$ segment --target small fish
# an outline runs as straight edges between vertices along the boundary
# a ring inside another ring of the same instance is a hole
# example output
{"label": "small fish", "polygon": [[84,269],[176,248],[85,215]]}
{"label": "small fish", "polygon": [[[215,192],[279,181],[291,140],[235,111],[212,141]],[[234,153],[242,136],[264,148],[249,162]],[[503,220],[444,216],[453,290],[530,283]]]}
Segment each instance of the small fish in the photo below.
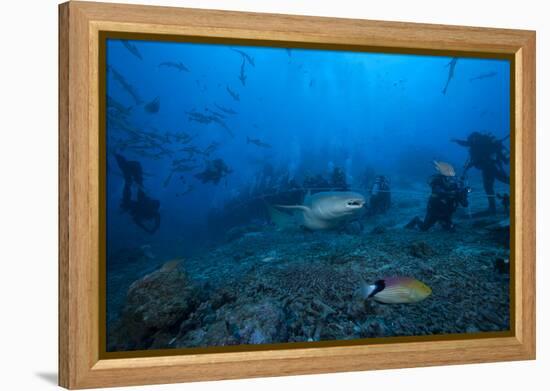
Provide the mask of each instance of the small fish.
{"label": "small fish", "polygon": [[119,83],[126,92],[130,95],[131,95],[137,105],[142,104],[143,102],[135,90],[135,89],[131,84],[127,82],[123,76],[116,70],[111,66],[109,66],[109,69],[113,75],[114,79],[119,82]]}
{"label": "small fish", "polygon": [[160,99],[161,98],[157,97],[148,103],[144,106],[145,111],[151,114],[153,114],[158,113],[158,112],[160,109]]}
{"label": "small fish", "polygon": [[230,96],[236,101],[240,101],[240,99],[239,94],[235,92],[228,86],[226,86],[226,89]]}
{"label": "small fish", "polygon": [[190,72],[190,71],[182,62],[178,62],[166,61],[167,62],[163,62],[158,65],[160,67],[169,67],[174,68],[180,71]]}
{"label": "small fish", "polygon": [[378,302],[388,304],[400,304],[420,302],[430,296],[432,292],[431,288],[416,279],[409,277],[389,277],[377,281],[371,285],[367,285],[363,280],[361,287],[361,294],[364,299],[373,299]]}
{"label": "small fish", "polygon": [[220,113],[214,111],[210,111],[213,115],[221,119],[225,119],[226,117],[227,116],[223,115]]}
{"label": "small fish", "polygon": [[247,144],[253,144],[259,147],[267,148],[271,148],[272,146],[266,143],[265,143],[258,139],[254,139],[250,138],[247,136]]}
{"label": "small fish", "polygon": [[226,116],[222,114],[212,110],[207,107],[206,109],[205,107],[205,111],[212,113],[212,115],[213,115],[219,118],[224,119],[226,118]]}
{"label": "small fish", "polygon": [[188,147],[183,148],[179,151],[184,152],[185,152],[192,157],[195,155],[199,155],[208,156],[205,152],[200,150],[200,149],[195,146],[190,146]]}
{"label": "small fish", "polygon": [[215,116],[209,116],[208,118],[213,122],[217,123],[219,125],[226,130],[231,137],[234,138],[234,134],[224,121],[219,118]]}
{"label": "small fish", "polygon": [[234,51],[238,53],[245,59],[254,67],[255,67],[255,65],[253,57],[249,56],[248,54],[243,51],[237,49],[231,48]]}
{"label": "small fish", "polygon": [[188,120],[190,121],[194,121],[200,123],[207,124],[211,122],[212,122],[212,117],[214,116],[208,116],[204,114],[200,113],[196,111],[192,111],[190,112],[186,112],[188,115]]}
{"label": "small fish", "polygon": [[245,73],[245,62],[244,57],[241,66],[239,80],[240,80],[243,86],[247,85],[246,84],[246,81],[247,77]]}
{"label": "small fish", "polygon": [[215,159],[210,161],[206,161],[206,168],[201,172],[193,176],[203,183],[211,182],[215,185],[218,185],[221,179],[222,179],[233,172],[226,164],[222,159]]}
{"label": "small fish", "polygon": [[187,189],[184,191],[180,193],[176,193],[177,198],[178,197],[182,197],[190,193],[194,190],[194,186],[193,185],[189,185]]}
{"label": "small fish", "polygon": [[176,159],[172,161],[172,166],[175,167],[183,165],[186,163],[193,162],[195,161],[195,159],[189,158],[182,158],[180,159]]}
{"label": "small fish", "polygon": [[187,172],[191,171],[199,167],[195,166],[191,166],[183,164],[179,164],[174,166],[173,167],[173,171],[176,172],[181,172],[179,173]]}
{"label": "small fish", "polygon": [[457,174],[456,173],[453,166],[450,164],[445,162],[439,161],[435,161],[434,159],[433,163],[435,169],[441,174],[448,177],[453,177]]}
{"label": "small fish", "polygon": [[443,90],[442,91],[443,94],[446,94],[450,82],[454,76],[455,69],[458,59],[458,57],[453,57],[449,63],[448,62],[447,67],[449,67],[448,78]]}
{"label": "small fish", "polygon": [[221,111],[227,114],[233,115],[237,114],[234,110],[221,106],[216,103],[215,102],[215,106]]}
{"label": "small fish", "polygon": [[217,150],[220,145],[220,144],[214,141],[207,146],[203,152],[208,156],[209,155],[213,152]]}
{"label": "small fish", "polygon": [[[174,134],[170,134],[170,137],[174,138],[177,142],[182,144],[186,144],[192,141],[196,136],[190,135],[187,133],[182,131]],[[170,143],[170,140],[168,136],[167,142]]]}
{"label": "small fish", "polygon": [[120,113],[124,115],[125,115],[129,114],[132,108],[131,106],[127,107],[113,98],[109,95],[107,95],[107,107],[113,108],[114,109]]}
{"label": "small fish", "polygon": [[126,40],[121,40],[121,41],[124,46],[130,53],[136,57],[141,60],[143,60],[143,59],[140,53],[135,44],[133,44]]}
{"label": "small fish", "polygon": [[485,79],[493,77],[497,75],[497,72],[493,72],[484,73],[477,76],[469,79],[470,82],[474,81],[479,80]]}
{"label": "small fish", "polygon": [[207,115],[200,113],[196,111],[187,112],[189,121],[193,121],[204,124],[208,124],[212,122],[216,123],[226,130],[231,137],[235,137],[233,133],[227,125],[219,116],[213,115]]}
{"label": "small fish", "polygon": [[287,54],[289,58],[292,57],[292,52],[291,48],[285,48]]}
{"label": "small fish", "polygon": [[167,187],[169,184],[174,174],[180,172],[178,173],[189,172],[199,167],[197,166],[196,166],[176,165],[178,166],[173,167],[171,171],[163,183],[163,187]]}

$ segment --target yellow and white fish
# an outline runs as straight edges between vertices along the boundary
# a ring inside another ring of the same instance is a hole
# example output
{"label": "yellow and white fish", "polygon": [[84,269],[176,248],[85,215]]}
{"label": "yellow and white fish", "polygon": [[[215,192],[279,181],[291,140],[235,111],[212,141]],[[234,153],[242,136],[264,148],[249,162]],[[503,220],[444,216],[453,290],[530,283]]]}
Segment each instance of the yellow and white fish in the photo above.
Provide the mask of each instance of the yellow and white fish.
{"label": "yellow and white fish", "polygon": [[452,177],[456,176],[456,173],[454,168],[451,164],[441,161],[436,161],[434,160],[433,162],[436,170],[441,174],[448,177]]}
{"label": "yellow and white fish", "polygon": [[377,281],[373,284],[369,285],[363,282],[361,289],[361,294],[364,299],[373,299],[378,302],[389,304],[398,304],[420,302],[432,294],[432,289],[420,281],[410,277],[389,277]]}

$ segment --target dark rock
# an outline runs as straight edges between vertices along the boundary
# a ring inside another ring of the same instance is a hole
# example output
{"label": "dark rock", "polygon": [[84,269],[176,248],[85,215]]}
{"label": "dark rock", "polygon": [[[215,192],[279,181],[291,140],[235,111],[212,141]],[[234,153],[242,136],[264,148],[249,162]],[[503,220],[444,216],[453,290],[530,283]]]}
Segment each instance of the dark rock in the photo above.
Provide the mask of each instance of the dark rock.
{"label": "dark rock", "polygon": [[371,234],[382,234],[386,233],[386,228],[383,226],[380,225],[375,227],[371,230]]}
{"label": "dark rock", "polygon": [[255,344],[274,343],[286,339],[286,335],[285,314],[275,301],[269,300],[265,300],[258,303],[249,304],[235,308],[228,312],[227,321],[235,330],[239,338],[241,344]]}
{"label": "dark rock", "polygon": [[422,242],[415,242],[408,246],[408,250],[409,254],[417,258],[427,258],[435,254],[434,250],[426,243],[421,241]]}
{"label": "dark rock", "polygon": [[274,343],[287,340],[288,336],[284,312],[273,299],[265,299],[259,302],[235,303],[221,307],[216,312],[214,319],[203,319],[200,323],[202,327],[188,331],[184,334],[180,332],[176,345],[180,347],[221,346],[240,344],[257,344]]}
{"label": "dark rock", "polygon": [[236,298],[235,294],[227,290],[221,290],[212,296],[211,301],[211,306],[213,310],[216,310],[221,307],[227,304],[234,302]]}
{"label": "dark rock", "polygon": [[[177,263],[166,263],[162,268],[133,283],[128,290],[127,298],[120,317],[109,337],[109,343],[108,350],[144,349],[150,347],[154,340],[158,332],[180,327],[180,323],[188,317],[198,304],[198,291],[189,280],[184,272],[179,269]],[[159,338],[163,341],[167,338]]]}
{"label": "dark rock", "polygon": [[234,345],[238,343],[238,340],[233,336],[228,327],[227,322],[223,321],[218,321],[210,325],[204,335],[203,340],[199,342],[209,346],[221,346]]}

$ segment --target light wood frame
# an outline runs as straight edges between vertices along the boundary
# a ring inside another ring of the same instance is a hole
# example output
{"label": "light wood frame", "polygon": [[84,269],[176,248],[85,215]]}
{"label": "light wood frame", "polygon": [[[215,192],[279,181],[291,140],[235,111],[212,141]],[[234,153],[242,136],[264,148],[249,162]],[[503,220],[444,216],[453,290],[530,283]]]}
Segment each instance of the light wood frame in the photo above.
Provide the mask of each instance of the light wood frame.
{"label": "light wood frame", "polygon": [[[318,373],[530,359],[535,359],[535,32],[527,31],[312,17],[80,2],[71,2],[59,5],[59,328],[59,384],[70,389],[83,388]],[[99,253],[100,249],[99,142],[98,38],[100,31],[136,32],[212,38],[284,42],[308,45],[330,44],[376,48],[399,52],[445,51],[451,53],[507,54],[514,60],[512,94],[515,110],[512,114],[514,156],[512,182],[513,192],[512,274],[513,330],[507,337],[407,342],[218,353],[205,353],[174,356],[101,359],[99,348]]]}

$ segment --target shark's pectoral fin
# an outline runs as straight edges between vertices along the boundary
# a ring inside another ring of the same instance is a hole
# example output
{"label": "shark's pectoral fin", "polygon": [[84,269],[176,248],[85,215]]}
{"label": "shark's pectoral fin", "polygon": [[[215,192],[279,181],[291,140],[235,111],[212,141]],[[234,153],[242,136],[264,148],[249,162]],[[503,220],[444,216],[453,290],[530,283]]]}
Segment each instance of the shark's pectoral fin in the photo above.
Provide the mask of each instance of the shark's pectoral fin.
{"label": "shark's pectoral fin", "polygon": [[[292,213],[294,208],[285,208],[285,206],[271,205],[267,203],[266,204],[269,216],[271,221],[276,227],[281,228],[289,228],[297,226],[300,222],[300,220],[296,214]],[[282,209],[290,209],[290,213],[277,209],[279,207]]]}
{"label": "shark's pectoral fin", "polygon": [[309,212],[310,210],[310,208],[306,206],[302,205],[274,205],[275,207],[283,209],[298,210],[300,210],[304,212]]}

